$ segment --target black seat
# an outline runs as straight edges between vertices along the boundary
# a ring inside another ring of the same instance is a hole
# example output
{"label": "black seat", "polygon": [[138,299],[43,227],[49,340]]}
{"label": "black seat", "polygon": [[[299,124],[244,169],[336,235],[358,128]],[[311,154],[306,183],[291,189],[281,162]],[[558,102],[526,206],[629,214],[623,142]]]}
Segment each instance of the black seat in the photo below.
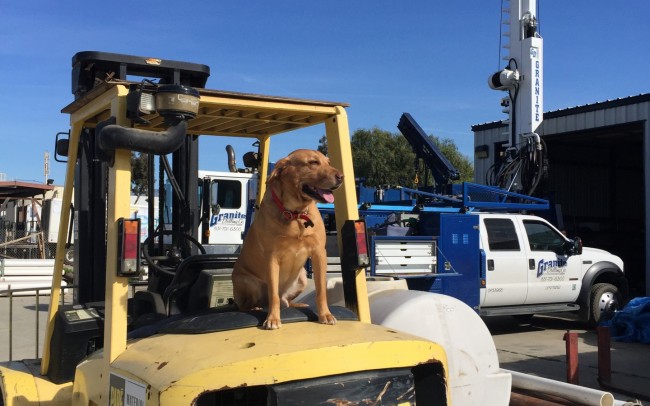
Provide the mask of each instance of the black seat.
{"label": "black seat", "polygon": [[[221,276],[219,287],[230,291],[220,293],[232,296],[232,290],[230,278],[236,257],[231,255],[217,254],[199,254],[187,258],[179,264],[173,277],[162,294],[156,291],[148,290],[136,291],[130,304],[132,308],[130,312],[134,328],[177,314],[193,312],[207,309],[215,306],[211,302],[215,285],[215,275]],[[218,305],[229,303],[218,303]]]}
{"label": "black seat", "polygon": [[229,277],[237,257],[229,254],[203,254],[201,255],[193,255],[183,260],[179,265],[171,282],[164,292],[162,298],[167,310],[168,315],[177,313],[176,307],[180,313],[192,312],[205,309],[210,308],[210,296],[212,286],[205,286],[206,284],[210,285],[212,282],[209,278],[198,280],[203,270],[215,270],[221,274],[225,274]]}

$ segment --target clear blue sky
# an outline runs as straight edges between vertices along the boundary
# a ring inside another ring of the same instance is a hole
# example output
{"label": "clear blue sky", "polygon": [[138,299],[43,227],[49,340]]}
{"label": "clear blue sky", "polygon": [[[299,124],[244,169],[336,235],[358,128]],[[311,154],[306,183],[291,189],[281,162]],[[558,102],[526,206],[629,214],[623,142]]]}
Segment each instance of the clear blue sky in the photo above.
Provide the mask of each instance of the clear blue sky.
{"label": "clear blue sky", "polygon": [[[450,1],[297,1],[279,0],[271,1],[145,1],[0,0],[0,171],[9,179],[43,181],[43,155],[50,151],[50,176],[58,185],[64,182],[64,165],[53,161],[54,134],[69,129],[68,117],[59,110],[74,100],[71,91],[71,58],[78,51],[93,50],[147,56],[206,64],[212,69],[207,88],[283,96],[347,102],[351,130],[376,127],[393,132],[401,114],[408,111],[429,134],[453,139],[463,153],[473,159],[473,137],[471,125],[504,119],[498,102],[504,94],[487,88],[487,77],[504,65],[499,60],[499,40],[500,0]],[[545,107],[547,111],[650,92],[649,0],[540,0],[540,32],[544,39]],[[315,148],[324,131],[318,127],[297,139],[288,137],[272,144],[272,161],[297,148]],[[213,142],[202,147],[200,169],[226,170],[225,142]],[[249,149],[250,141],[233,143],[239,156]]]}

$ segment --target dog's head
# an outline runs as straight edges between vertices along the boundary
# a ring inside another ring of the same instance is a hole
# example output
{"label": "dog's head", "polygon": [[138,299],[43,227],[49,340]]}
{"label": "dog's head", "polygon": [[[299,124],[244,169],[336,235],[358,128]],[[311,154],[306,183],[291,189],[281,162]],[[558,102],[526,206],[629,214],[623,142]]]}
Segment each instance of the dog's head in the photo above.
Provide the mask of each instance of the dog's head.
{"label": "dog's head", "polygon": [[274,169],[267,180],[267,184],[280,183],[283,194],[288,194],[290,199],[297,199],[303,203],[312,200],[323,203],[331,203],[334,199],[332,192],[343,183],[343,175],[340,171],[329,164],[329,159],[319,151],[313,150],[300,149],[277,161]]}

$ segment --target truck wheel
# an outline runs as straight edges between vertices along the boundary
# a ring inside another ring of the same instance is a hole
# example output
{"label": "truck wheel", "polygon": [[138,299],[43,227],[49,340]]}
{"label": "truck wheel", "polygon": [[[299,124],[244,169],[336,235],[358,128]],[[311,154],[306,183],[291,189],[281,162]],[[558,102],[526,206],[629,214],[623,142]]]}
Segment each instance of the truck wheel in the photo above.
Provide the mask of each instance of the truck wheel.
{"label": "truck wheel", "polygon": [[71,248],[66,249],[66,251],[64,255],[64,264],[69,265],[73,265],[74,263],[74,248],[71,247]]}
{"label": "truck wheel", "polygon": [[593,325],[597,325],[601,320],[605,320],[611,317],[615,311],[620,309],[622,301],[621,296],[617,287],[608,283],[598,283],[593,285],[591,291],[591,309],[590,320]]}

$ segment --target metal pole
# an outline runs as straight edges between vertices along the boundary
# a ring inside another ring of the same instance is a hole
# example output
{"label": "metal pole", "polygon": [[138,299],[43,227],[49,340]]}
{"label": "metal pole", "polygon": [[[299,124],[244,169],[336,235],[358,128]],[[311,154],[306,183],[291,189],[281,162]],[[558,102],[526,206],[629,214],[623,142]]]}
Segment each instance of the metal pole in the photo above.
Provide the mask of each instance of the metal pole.
{"label": "metal pole", "polygon": [[609,327],[604,326],[597,326],[598,346],[598,382],[602,385],[611,383],[611,358],[610,335]]}
{"label": "metal pole", "polygon": [[615,400],[611,393],[571,384],[509,370],[500,369],[502,371],[509,372],[512,376],[512,387],[535,392],[542,393],[563,398],[580,405],[591,405],[614,406]]}
{"label": "metal pole", "polygon": [[36,294],[35,308],[36,314],[35,321],[36,319],[35,338],[35,358],[38,359],[39,339],[39,319],[40,305],[39,301],[40,297],[40,289],[37,288],[35,292]]}
{"label": "metal pole", "polygon": [[567,373],[567,382],[569,383],[578,385],[579,380],[578,367],[578,348],[577,333],[573,332],[567,331],[564,336],[564,340],[566,341],[566,351]]}
{"label": "metal pole", "polygon": [[12,357],[13,343],[13,293],[11,287],[11,285],[8,286],[9,296],[9,362],[13,361]]}

